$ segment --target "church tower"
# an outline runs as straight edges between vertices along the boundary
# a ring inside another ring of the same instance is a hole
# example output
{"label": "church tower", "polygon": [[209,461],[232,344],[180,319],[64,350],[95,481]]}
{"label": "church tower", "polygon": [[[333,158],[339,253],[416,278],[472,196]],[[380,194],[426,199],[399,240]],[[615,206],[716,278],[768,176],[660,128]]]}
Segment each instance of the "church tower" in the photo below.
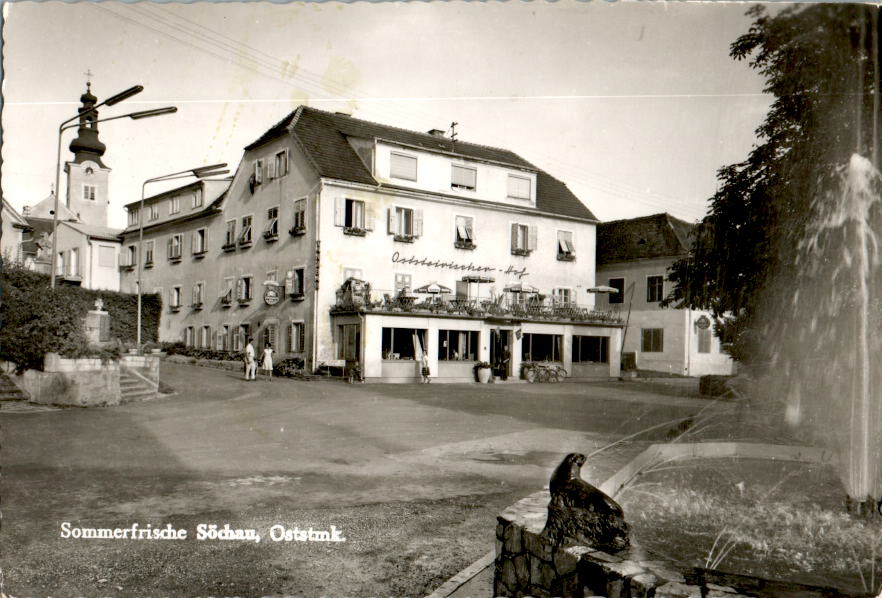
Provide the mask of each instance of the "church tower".
{"label": "church tower", "polygon": [[107,148],[98,138],[98,111],[85,113],[96,105],[97,99],[90,91],[91,82],[87,82],[87,91],[80,97],[81,102],[78,135],[70,144],[69,148],[74,155],[73,159],[65,164],[65,171],[67,175],[67,195],[65,204],[83,223],[102,226],[108,226],[108,181],[110,169],[105,166],[101,159]]}

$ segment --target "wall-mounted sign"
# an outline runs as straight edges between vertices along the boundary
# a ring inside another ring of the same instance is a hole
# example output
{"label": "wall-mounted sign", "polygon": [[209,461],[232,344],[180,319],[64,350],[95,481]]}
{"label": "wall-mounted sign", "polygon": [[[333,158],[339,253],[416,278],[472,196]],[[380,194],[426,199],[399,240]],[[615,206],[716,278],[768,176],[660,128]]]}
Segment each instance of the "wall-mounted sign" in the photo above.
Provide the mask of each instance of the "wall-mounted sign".
{"label": "wall-mounted sign", "polygon": [[418,258],[414,256],[406,257],[401,256],[397,251],[392,254],[392,262],[455,270],[471,272],[497,272],[522,278],[528,275],[526,267],[517,268],[510,265],[506,268],[479,265],[475,265],[472,261],[468,264],[445,261],[428,258]]}
{"label": "wall-mounted sign", "polygon": [[707,316],[703,315],[696,320],[696,325],[698,329],[705,330],[710,327],[711,323],[710,319]]}
{"label": "wall-mounted sign", "polygon": [[280,301],[281,297],[281,293],[278,286],[267,286],[267,287],[264,293],[264,300],[267,305],[275,305]]}

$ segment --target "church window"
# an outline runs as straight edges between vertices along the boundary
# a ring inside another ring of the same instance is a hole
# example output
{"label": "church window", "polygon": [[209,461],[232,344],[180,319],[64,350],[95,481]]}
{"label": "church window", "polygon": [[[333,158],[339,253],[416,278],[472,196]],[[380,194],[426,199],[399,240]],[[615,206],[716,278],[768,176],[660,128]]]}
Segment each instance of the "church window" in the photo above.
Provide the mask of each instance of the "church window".
{"label": "church window", "polygon": [[96,187],[93,185],[83,185],[83,198],[86,200],[95,201],[96,197]]}

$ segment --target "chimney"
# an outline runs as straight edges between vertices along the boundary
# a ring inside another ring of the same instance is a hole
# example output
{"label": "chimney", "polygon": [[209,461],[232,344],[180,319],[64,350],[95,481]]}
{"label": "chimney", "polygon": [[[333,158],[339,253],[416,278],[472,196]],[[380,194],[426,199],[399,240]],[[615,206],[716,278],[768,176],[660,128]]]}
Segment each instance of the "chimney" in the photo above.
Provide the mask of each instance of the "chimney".
{"label": "chimney", "polygon": [[432,129],[427,132],[427,133],[432,136],[441,138],[445,137],[446,131],[438,129]]}
{"label": "chimney", "polygon": [[22,213],[24,217],[29,217],[30,215],[31,207],[26,205],[27,206],[23,206],[23,208]]}

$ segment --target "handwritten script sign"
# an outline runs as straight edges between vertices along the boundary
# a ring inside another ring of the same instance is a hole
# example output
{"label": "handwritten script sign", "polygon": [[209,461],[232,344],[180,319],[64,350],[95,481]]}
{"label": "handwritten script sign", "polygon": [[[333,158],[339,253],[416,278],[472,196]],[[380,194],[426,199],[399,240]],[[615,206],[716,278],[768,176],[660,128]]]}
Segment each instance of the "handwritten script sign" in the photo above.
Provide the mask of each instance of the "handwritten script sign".
{"label": "handwritten script sign", "polygon": [[392,262],[455,270],[468,272],[483,273],[496,272],[516,276],[520,279],[528,275],[526,267],[518,268],[510,265],[506,268],[478,265],[471,262],[467,264],[440,260],[425,257],[421,258],[413,256],[406,257],[402,256],[397,251],[392,254]]}

